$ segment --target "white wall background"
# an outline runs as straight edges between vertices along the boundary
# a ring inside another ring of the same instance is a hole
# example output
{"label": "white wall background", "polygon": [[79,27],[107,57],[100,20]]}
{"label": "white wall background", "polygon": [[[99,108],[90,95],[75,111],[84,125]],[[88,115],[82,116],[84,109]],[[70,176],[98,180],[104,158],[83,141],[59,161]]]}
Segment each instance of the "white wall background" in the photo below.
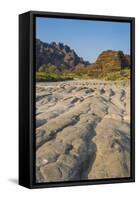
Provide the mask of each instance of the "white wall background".
{"label": "white wall background", "polygon": [[[104,199],[109,200],[123,199],[127,200],[134,199],[137,193],[138,187],[138,183],[112,184],[108,185],[88,186],[70,187],[46,189],[29,190],[18,185],[17,186],[18,170],[18,100],[18,14],[22,13],[29,10],[51,11],[64,12],[107,15],[130,16],[138,18],[138,9],[137,0],[88,0],[50,0],[5,0],[0,2],[0,75],[0,148],[0,199],[34,199],[52,199],[68,199],[66,200],[77,199],[81,200],[84,199]],[[138,94],[138,88],[137,67],[136,70],[136,94]],[[137,19],[136,21],[136,33],[138,32]],[[136,152],[138,149],[138,144],[136,141]],[[138,111],[137,106],[135,111]],[[136,95],[136,102],[138,100]]]}

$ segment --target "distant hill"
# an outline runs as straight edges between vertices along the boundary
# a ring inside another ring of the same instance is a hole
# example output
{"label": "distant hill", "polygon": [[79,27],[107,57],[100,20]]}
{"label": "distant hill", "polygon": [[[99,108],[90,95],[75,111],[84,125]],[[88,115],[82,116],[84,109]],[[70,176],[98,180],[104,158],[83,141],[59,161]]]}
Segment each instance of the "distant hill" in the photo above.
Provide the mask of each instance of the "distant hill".
{"label": "distant hill", "polygon": [[84,59],[83,58],[78,56],[76,52],[68,46],[63,44],[64,43],[54,43],[56,42],[48,43],[42,42],[41,40],[37,39],[36,40],[36,71],[40,71],[38,70],[45,71],[50,66],[52,71],[56,71],[55,68],[58,70],[64,71],[65,69],[72,70],[80,70],[82,73],[84,68],[86,71],[86,69],[94,71],[103,71],[101,72],[112,71],[121,70],[127,68],[131,66],[130,55],[125,55],[122,51],[118,51],[108,50],[101,52],[101,53],[97,58],[95,63],[89,63],[88,61],[84,61]]}
{"label": "distant hill", "polygon": [[130,56],[128,55],[124,55],[123,51],[119,51],[107,50],[108,51],[103,51],[98,57],[95,63],[95,67],[98,69],[102,69],[103,71],[114,70],[118,70],[123,69],[130,66]]}
{"label": "distant hill", "polygon": [[38,70],[41,66],[49,64],[49,65],[53,65],[57,66],[64,65],[65,68],[69,69],[73,69],[76,65],[81,64],[89,64],[89,62],[83,60],[83,58],[79,57],[76,52],[69,47],[70,46],[65,45],[62,43],[54,43],[56,42],[48,43],[42,42],[41,40],[37,39],[36,40],[36,70]]}

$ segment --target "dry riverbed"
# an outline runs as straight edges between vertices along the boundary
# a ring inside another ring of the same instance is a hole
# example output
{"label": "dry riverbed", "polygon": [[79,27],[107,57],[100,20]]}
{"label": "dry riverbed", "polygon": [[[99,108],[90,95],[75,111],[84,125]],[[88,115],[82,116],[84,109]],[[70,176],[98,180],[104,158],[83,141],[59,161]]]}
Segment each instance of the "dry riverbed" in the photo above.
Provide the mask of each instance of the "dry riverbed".
{"label": "dry riverbed", "polygon": [[49,83],[37,83],[36,86],[36,182],[49,182],[74,180],[97,179],[123,177],[130,177],[130,85],[129,81],[119,81],[115,82],[111,81],[83,81],[75,80],[77,81],[72,81]]}

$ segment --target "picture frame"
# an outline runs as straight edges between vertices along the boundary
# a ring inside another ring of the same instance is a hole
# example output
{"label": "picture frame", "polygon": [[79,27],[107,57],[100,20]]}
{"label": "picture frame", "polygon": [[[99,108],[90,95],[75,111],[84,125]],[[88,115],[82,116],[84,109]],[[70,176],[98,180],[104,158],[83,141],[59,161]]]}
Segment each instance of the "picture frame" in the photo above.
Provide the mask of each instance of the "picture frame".
{"label": "picture frame", "polygon": [[[19,185],[29,188],[41,188],[71,186],[104,184],[134,182],[135,180],[135,18],[131,17],[106,16],[98,15],[79,14],[71,13],[42,12],[41,12],[39,11],[30,11],[19,15]],[[40,181],[36,181],[36,116],[36,58],[36,18],[46,18],[64,20],[65,22],[68,20],[80,20],[80,24],[83,21],[93,21],[100,22],[129,23],[130,27],[130,61],[131,65],[130,72],[130,139],[128,143],[130,142],[130,149],[128,153],[130,154],[130,176],[122,177],[95,178],[91,179],[69,179],[54,181],[47,181],[49,182],[38,180]]]}

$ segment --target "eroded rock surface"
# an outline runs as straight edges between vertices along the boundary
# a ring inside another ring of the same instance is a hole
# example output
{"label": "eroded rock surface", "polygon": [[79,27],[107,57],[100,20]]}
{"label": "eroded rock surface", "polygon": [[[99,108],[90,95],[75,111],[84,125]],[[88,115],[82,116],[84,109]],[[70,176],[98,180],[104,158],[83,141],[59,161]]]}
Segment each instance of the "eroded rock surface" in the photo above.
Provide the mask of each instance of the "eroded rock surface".
{"label": "eroded rock surface", "polygon": [[58,66],[65,65],[63,66],[67,69],[73,68],[78,64],[80,64],[85,65],[90,63],[88,61],[84,61],[83,58],[78,56],[76,52],[67,45],[66,45],[62,43],[57,43],[55,42],[49,43],[44,42],[40,41],[42,40],[36,39],[36,69],[39,70],[40,68],[43,69],[43,66],[48,64]]}
{"label": "eroded rock surface", "polygon": [[45,83],[37,83],[36,88],[36,176],[37,182],[49,182],[75,180],[108,178],[123,177],[130,177],[130,83],[127,81],[114,82],[96,81],[67,81],[69,82]]}
{"label": "eroded rock surface", "polygon": [[95,65],[99,68],[100,66],[103,71],[109,70],[122,69],[126,67],[129,67],[130,65],[130,57],[129,55],[125,55],[122,51],[118,51],[108,50],[107,51],[103,51],[98,57],[96,61]]}

